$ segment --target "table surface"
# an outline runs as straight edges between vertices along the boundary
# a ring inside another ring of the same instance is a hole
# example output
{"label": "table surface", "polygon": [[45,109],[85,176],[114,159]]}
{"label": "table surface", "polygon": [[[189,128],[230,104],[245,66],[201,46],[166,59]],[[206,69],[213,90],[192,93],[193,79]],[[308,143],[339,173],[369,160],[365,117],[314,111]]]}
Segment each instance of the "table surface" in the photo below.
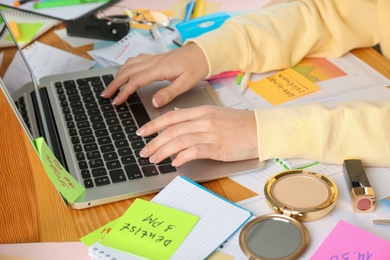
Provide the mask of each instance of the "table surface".
{"label": "table surface", "polygon": [[[46,174],[34,148],[18,121],[2,92],[0,92],[0,185],[1,189],[0,204],[0,243],[62,242],[74,241],[122,215],[133,202],[134,198],[86,209],[78,210],[66,207]],[[209,181],[201,184],[205,187],[233,202],[237,202],[258,195],[228,178],[223,178],[217,180]],[[352,50],[355,55],[390,79],[390,62],[371,48]],[[93,46],[85,46],[77,48],[73,48],[63,41],[54,33],[54,29],[64,27],[60,25],[49,32],[40,37],[39,41],[90,59],[86,52]],[[139,197],[148,201],[153,198],[155,194]]]}

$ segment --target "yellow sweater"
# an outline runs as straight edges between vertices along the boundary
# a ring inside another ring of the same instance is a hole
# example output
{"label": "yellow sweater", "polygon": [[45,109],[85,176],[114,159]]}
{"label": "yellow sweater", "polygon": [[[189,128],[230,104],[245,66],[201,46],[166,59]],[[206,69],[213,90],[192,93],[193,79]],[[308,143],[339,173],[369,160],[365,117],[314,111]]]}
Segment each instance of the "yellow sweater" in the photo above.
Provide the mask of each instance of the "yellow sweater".
{"label": "yellow sweater", "polygon": [[[225,71],[236,70],[255,72],[263,72],[290,67],[298,62],[304,57],[339,57],[353,48],[368,47],[380,43],[384,56],[390,58],[390,0],[295,0],[265,8],[229,19],[218,29],[192,40],[200,46],[206,55],[209,66],[209,76]],[[320,104],[315,104],[291,107],[255,110],[258,132],[259,159],[264,160],[277,157],[286,158],[306,158],[328,163],[342,164],[345,158],[361,158],[365,165],[390,167],[390,101],[380,103],[354,102],[330,109]]]}

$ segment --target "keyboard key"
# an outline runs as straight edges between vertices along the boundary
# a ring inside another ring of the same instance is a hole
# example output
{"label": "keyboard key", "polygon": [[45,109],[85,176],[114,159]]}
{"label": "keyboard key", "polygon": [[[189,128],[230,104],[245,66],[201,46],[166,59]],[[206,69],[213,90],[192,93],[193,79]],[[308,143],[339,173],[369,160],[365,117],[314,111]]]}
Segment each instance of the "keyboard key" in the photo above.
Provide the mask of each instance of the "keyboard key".
{"label": "keyboard key", "polygon": [[98,177],[107,175],[107,172],[105,168],[103,167],[98,167],[100,168],[92,169],[92,174],[94,177]]}
{"label": "keyboard key", "polygon": [[156,169],[155,165],[151,165],[143,167],[142,166],[142,170],[144,174],[146,177],[157,176],[159,174],[157,169]]}
{"label": "keyboard key", "polygon": [[89,161],[89,166],[90,168],[94,168],[103,167],[104,165],[104,163],[102,159],[94,159]]}
{"label": "keyboard key", "polygon": [[102,186],[110,184],[110,180],[109,180],[108,176],[103,176],[105,177],[101,177],[95,178],[95,182],[96,186]]}
{"label": "keyboard key", "polygon": [[141,166],[143,166],[151,164],[148,158],[139,158],[138,161]]}
{"label": "keyboard key", "polygon": [[140,103],[135,103],[137,104],[131,104],[130,107],[132,112],[139,127],[143,126],[145,124],[150,121],[150,118],[146,111],[145,107]]}
{"label": "keyboard key", "polygon": [[176,168],[169,164],[165,164],[167,165],[159,165],[158,168],[160,170],[161,174],[164,174],[176,172],[177,170]]}
{"label": "keyboard key", "polygon": [[105,153],[103,156],[105,160],[106,161],[117,160],[118,158],[118,154],[117,156],[116,152],[108,152],[110,153]]}
{"label": "keyboard key", "polygon": [[134,157],[135,156],[129,155],[131,156],[125,156],[121,158],[121,160],[124,165],[131,164],[135,163],[136,161]]}
{"label": "keyboard key", "polygon": [[125,176],[124,171],[121,169],[115,169],[117,170],[113,170],[109,171],[109,174],[113,183],[117,183],[126,181],[127,180]]}
{"label": "keyboard key", "polygon": [[108,145],[104,145],[100,146],[102,152],[105,153],[115,151],[115,149],[113,145],[111,144],[106,144]]}
{"label": "keyboard key", "polygon": [[127,175],[128,179],[132,180],[135,179],[143,178],[143,176],[137,164],[129,164],[131,165],[127,165],[124,167]]}
{"label": "keyboard key", "polygon": [[93,181],[91,179],[87,179],[85,180],[84,181],[84,186],[87,190],[89,188],[93,188],[94,186]]}
{"label": "keyboard key", "polygon": [[115,161],[110,161],[106,162],[106,165],[109,170],[120,168],[121,168],[121,165],[119,160],[113,160]]}
{"label": "keyboard key", "polygon": [[84,145],[84,150],[88,152],[91,151],[96,150],[98,149],[98,145],[95,143],[89,143]]}
{"label": "keyboard key", "polygon": [[87,152],[86,155],[87,159],[90,160],[97,159],[101,158],[101,155],[99,151],[90,151],[92,152]]}
{"label": "keyboard key", "polygon": [[86,170],[82,170],[81,173],[83,179],[86,179],[91,178],[91,174],[90,174],[89,170],[85,169]]}
{"label": "keyboard key", "polygon": [[131,151],[130,147],[125,147],[118,149],[118,152],[120,156],[127,156],[131,154],[132,154],[132,149]]}

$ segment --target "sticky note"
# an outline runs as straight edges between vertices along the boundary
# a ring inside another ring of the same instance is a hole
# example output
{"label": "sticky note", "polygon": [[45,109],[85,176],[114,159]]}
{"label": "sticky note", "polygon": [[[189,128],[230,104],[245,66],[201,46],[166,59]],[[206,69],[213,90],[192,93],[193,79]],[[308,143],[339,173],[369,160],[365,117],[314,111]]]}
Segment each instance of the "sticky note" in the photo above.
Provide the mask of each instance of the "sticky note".
{"label": "sticky note", "polygon": [[[19,34],[19,37],[16,37],[18,42],[21,43],[30,42],[38,32],[44,24],[43,22],[39,22],[35,23],[18,23],[17,26]],[[12,41],[12,39],[10,35],[9,35],[4,38],[8,41]],[[15,34],[14,30],[13,33]]]}
{"label": "sticky note", "polygon": [[288,68],[273,75],[255,82],[250,81],[248,84],[249,88],[261,96],[271,104],[274,105],[278,105],[292,100],[307,94],[311,93],[320,89],[320,87],[304,76],[293,69],[292,68]]}
{"label": "sticky note", "polygon": [[339,222],[320,246],[310,259],[312,260],[333,259],[390,259],[390,242],[358,227],[343,221],[339,221]]}
{"label": "sticky note", "polygon": [[106,237],[100,243],[103,245],[121,250],[136,255],[150,259],[169,259],[174,253],[190,232],[197,222],[199,217],[182,211],[159,204],[140,199],[136,199],[126,212],[120,217],[115,225]]}
{"label": "sticky note", "polygon": [[48,146],[43,137],[41,137],[34,140],[34,143],[44,167],[44,168],[50,179],[56,188],[61,194],[69,203],[73,203],[79,196],[85,192],[85,188],[78,183],[60,163]]}
{"label": "sticky note", "polygon": [[98,242],[104,239],[110,232],[117,222],[117,219],[114,220],[99,228],[81,238],[80,237],[80,241],[89,247]]}
{"label": "sticky note", "polygon": [[15,37],[15,38],[19,38],[20,36],[20,35],[17,22],[15,21],[10,21],[9,24],[11,30]]}

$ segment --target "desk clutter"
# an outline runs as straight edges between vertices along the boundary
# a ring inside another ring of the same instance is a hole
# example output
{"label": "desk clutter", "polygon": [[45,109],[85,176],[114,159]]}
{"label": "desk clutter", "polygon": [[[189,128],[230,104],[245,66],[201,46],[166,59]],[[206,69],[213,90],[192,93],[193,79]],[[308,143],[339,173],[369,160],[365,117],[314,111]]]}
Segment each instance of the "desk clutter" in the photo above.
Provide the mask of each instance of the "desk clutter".
{"label": "desk clutter", "polygon": [[149,202],[137,199],[121,217],[80,239],[89,247],[89,252],[94,259],[140,259],[133,255],[148,259],[205,259],[242,227],[252,216],[251,212],[232,203],[184,177],[177,177]]}

